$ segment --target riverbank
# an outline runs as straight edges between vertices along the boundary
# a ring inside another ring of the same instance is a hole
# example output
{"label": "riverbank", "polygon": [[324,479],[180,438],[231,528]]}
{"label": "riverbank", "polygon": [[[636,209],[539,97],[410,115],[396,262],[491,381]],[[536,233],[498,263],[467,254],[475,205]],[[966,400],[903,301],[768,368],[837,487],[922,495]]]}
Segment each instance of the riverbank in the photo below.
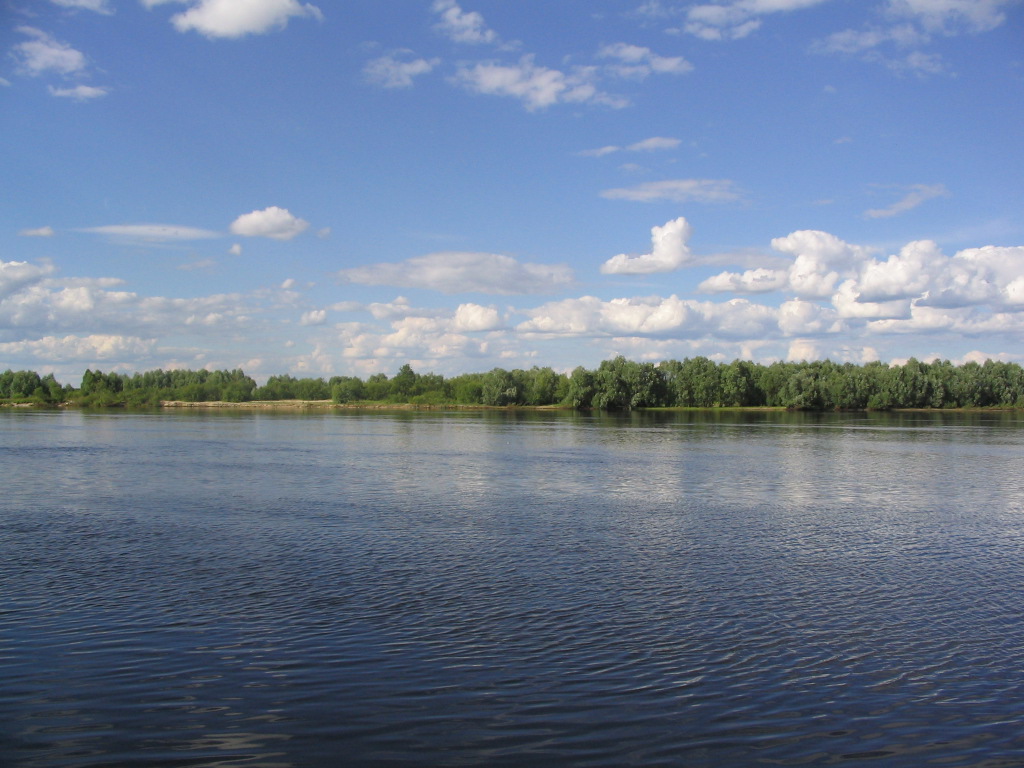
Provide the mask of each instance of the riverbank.
{"label": "riverbank", "polygon": [[237,402],[215,401],[194,402],[184,401],[160,401],[160,408],[228,409],[265,410],[273,409],[288,410],[508,410],[512,409],[531,410],[568,410],[566,406],[554,405],[532,406],[498,406],[454,404],[375,403],[371,402],[347,403],[335,403],[330,400],[276,400],[272,401],[255,401]]}

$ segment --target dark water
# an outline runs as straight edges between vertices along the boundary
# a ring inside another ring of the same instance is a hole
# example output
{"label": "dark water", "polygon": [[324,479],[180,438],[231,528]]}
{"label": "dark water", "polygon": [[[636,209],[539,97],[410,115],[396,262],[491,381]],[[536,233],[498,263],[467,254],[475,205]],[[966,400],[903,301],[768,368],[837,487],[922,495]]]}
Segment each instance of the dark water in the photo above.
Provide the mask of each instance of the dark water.
{"label": "dark water", "polygon": [[671,414],[597,418],[568,414],[112,414],[0,411],[0,766],[264,766],[753,765],[1024,766],[1024,415],[807,416],[788,414]]}

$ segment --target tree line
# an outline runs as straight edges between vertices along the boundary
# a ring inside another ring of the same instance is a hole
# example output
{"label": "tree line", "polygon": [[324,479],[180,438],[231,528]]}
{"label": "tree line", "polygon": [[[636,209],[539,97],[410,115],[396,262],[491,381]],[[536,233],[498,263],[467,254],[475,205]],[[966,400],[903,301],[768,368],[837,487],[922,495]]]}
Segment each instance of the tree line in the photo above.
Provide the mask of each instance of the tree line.
{"label": "tree line", "polygon": [[824,360],[762,364],[743,360],[719,363],[704,356],[658,362],[637,362],[618,355],[593,369],[580,367],[565,375],[548,368],[502,369],[445,378],[437,374],[419,374],[407,363],[392,377],[378,373],[364,380],[354,376],[335,376],[328,379],[272,375],[262,387],[242,371],[150,371],[128,375],[86,370],[79,388],[59,384],[51,373],[41,377],[33,371],[6,371],[0,374],[0,399],[8,402],[71,403],[81,406],[158,406],[162,400],[245,402],[251,400],[331,400],[337,403],[379,402],[471,406],[551,406],[612,411],[645,408],[692,408],[769,407],[817,411],[916,408],[1024,408],[1024,370],[1014,362],[984,361],[955,366],[947,360],[922,361],[911,357],[902,367],[873,362],[861,366]]}
{"label": "tree line", "polygon": [[70,404],[85,406],[158,406],[161,401],[189,401],[330,400],[337,404],[406,403],[417,405],[558,406],[580,409],[620,410],[660,407],[775,407],[806,410],[882,410],[898,408],[936,408],[1009,407],[1024,408],[1024,368],[1015,363],[992,361],[955,365],[947,361],[922,362],[912,358],[902,365],[835,363],[831,361],[756,363],[738,360],[726,364],[701,357],[655,363],[630,361],[621,356],[602,362],[595,370],[580,366],[567,375],[546,367],[507,370],[500,368],[446,378],[435,373],[417,373],[406,363],[392,378],[381,372],[367,377],[296,378],[290,375],[271,376],[262,387],[241,370],[156,370],[129,375],[86,370],[79,388],[62,385],[50,374],[8,370],[0,374],[0,401],[9,403]]}

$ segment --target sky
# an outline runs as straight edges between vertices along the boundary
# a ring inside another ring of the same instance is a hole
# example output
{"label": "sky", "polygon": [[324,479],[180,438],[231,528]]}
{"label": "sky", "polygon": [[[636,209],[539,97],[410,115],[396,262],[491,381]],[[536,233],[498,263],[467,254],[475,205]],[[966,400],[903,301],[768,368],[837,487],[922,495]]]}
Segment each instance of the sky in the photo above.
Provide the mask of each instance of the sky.
{"label": "sky", "polygon": [[907,358],[1024,362],[1024,1],[995,0],[337,0],[0,0],[0,369],[31,369],[77,385],[85,368],[128,373],[158,368],[241,369],[262,383],[269,376],[393,375],[403,364],[442,375],[543,366],[566,372],[620,355],[639,362],[688,358],[903,363]]}

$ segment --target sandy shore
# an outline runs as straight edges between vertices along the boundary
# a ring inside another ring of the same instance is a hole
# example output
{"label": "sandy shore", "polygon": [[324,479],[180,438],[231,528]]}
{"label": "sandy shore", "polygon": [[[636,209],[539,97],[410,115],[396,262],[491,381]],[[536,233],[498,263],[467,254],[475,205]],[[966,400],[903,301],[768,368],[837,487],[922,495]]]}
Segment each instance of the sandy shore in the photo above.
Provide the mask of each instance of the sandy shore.
{"label": "sandy shore", "polygon": [[416,409],[435,409],[440,406],[420,406],[405,404],[368,404],[364,405],[350,404],[337,404],[329,400],[279,400],[275,401],[259,401],[237,402],[215,401],[194,402],[180,401],[161,401],[160,406],[166,408],[240,409],[395,409],[403,410]]}

